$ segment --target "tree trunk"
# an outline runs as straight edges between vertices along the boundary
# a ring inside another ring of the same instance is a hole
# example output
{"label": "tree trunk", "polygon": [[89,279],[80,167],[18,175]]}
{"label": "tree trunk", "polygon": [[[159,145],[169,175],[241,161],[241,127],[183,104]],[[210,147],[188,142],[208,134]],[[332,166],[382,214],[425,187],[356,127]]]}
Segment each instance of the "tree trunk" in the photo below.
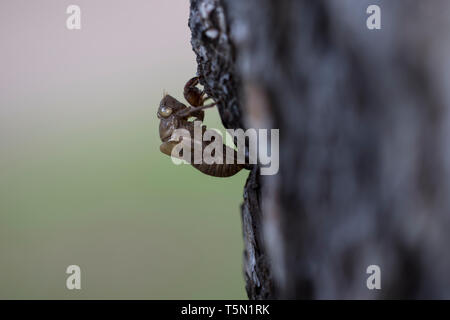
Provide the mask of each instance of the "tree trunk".
{"label": "tree trunk", "polygon": [[[217,101],[223,124],[227,128],[280,128],[280,171],[274,176],[260,176],[257,166],[250,174],[244,192],[242,215],[245,248],[244,269],[249,299],[280,298],[450,298],[450,255],[447,245],[450,241],[450,154],[448,150],[450,133],[450,94],[448,89],[450,70],[450,39],[447,34],[450,26],[450,2],[443,0],[428,2],[416,0],[378,1],[352,0],[191,0],[190,26],[192,33],[192,46],[197,55],[198,75],[208,94]],[[366,8],[372,4],[380,5],[382,14],[381,30],[368,30]],[[366,285],[368,265],[379,265],[381,272],[381,290],[369,290]]]}

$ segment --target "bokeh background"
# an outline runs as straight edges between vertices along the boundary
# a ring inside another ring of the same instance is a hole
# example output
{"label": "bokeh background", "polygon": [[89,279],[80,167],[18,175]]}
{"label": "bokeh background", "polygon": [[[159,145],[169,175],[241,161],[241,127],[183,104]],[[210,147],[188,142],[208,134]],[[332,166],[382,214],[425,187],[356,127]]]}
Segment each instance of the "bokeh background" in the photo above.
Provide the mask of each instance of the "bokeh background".
{"label": "bokeh background", "polygon": [[[204,175],[187,165],[175,166],[168,157],[159,152],[158,121],[156,111],[164,89],[181,100],[183,84],[196,73],[195,56],[191,49],[188,22],[189,0],[72,0],[1,0],[0,8],[0,299],[246,299],[242,270],[242,242],[239,206],[247,171],[225,180]],[[80,265],[82,273],[82,290],[69,290],[65,287],[67,265]],[[82,30],[66,30],[66,9],[71,3],[81,6]],[[208,110],[205,122],[209,127],[222,128],[217,111]]]}

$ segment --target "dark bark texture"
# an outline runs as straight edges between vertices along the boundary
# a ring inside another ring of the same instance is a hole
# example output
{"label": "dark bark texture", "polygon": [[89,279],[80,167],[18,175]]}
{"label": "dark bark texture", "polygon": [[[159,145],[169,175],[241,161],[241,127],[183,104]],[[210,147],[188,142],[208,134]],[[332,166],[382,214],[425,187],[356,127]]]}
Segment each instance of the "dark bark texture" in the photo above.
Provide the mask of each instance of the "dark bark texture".
{"label": "dark bark texture", "polygon": [[[242,214],[245,247],[244,270],[249,299],[281,298],[450,298],[450,153],[449,149],[450,127],[450,37],[450,1],[390,0],[191,0],[190,26],[192,33],[192,46],[197,56],[198,74],[208,94],[217,101],[224,126],[228,128],[280,128],[280,171],[274,176],[260,176],[258,167],[252,171],[245,187]],[[372,4],[380,5],[382,14],[382,30],[368,30],[366,8]],[[381,290],[369,290],[366,285],[368,265],[378,265],[381,270]]]}
{"label": "dark bark texture", "polygon": [[[225,8],[219,0],[192,0],[189,24],[192,34],[191,44],[197,57],[199,79],[207,94],[217,102],[220,115],[225,128],[231,129],[244,128],[244,118],[242,114],[242,86],[239,74],[236,70],[235,48],[230,36],[229,26],[225,13]],[[241,214],[243,227],[244,247],[244,272],[247,293],[250,299],[266,299],[275,297],[269,266],[262,239],[260,199],[260,188],[259,171],[256,165],[251,172],[244,189],[244,202],[241,207]]]}

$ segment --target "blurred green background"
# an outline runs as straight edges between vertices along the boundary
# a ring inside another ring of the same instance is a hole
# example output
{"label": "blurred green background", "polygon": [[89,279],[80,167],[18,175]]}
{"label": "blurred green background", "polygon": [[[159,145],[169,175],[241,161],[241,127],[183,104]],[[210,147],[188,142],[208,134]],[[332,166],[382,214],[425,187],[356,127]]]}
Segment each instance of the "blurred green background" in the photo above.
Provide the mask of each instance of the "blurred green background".
{"label": "blurred green background", "polygon": [[[159,152],[158,121],[156,111],[164,89],[182,101],[182,86],[196,71],[195,56],[190,47],[190,34],[187,26],[189,3],[182,0],[160,1],[139,0],[127,1],[102,0],[68,1],[51,0],[25,1],[7,0],[0,3],[0,38],[2,45],[0,56],[0,211],[0,299],[246,299],[242,270],[242,234],[239,208],[247,171],[225,180],[206,176],[187,165],[175,166],[168,157]],[[82,29],[77,31],[66,30],[66,9],[69,4],[78,4],[82,11]],[[66,290],[66,267],[72,264],[80,265],[82,274],[81,290]],[[208,127],[223,128],[216,110],[208,110],[205,121]]]}

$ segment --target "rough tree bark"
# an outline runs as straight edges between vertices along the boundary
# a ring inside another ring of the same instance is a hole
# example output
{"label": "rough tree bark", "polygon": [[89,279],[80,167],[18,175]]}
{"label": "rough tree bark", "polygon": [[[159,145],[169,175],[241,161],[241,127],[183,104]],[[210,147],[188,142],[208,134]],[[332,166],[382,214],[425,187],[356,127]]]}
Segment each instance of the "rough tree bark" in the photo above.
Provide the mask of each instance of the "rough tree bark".
{"label": "rough tree bark", "polygon": [[[197,57],[198,69],[198,76],[208,95],[218,102],[218,107],[221,119],[225,127],[230,129],[245,128],[242,113],[242,85],[240,76],[236,69],[235,46],[230,36],[230,32],[224,6],[217,0],[192,0],[189,24],[192,34],[191,43]],[[263,243],[261,230],[260,190],[259,171],[257,165],[251,172],[244,189],[244,202],[242,206],[242,216],[244,243],[244,274],[246,282],[246,289],[250,299],[266,299],[275,297],[269,266]]]}
{"label": "rough tree bark", "polygon": [[[226,128],[280,128],[280,172],[273,176],[260,176],[257,167],[251,172],[244,190],[242,213],[245,248],[244,270],[249,298],[450,298],[450,254],[447,245],[450,241],[450,154],[449,150],[450,124],[450,92],[447,88],[450,80],[450,39],[447,34],[450,26],[450,2],[446,0],[428,2],[417,0],[375,1],[353,0],[191,0],[190,26],[192,33],[192,46],[197,56],[198,74],[208,94],[219,102],[219,113]],[[366,28],[366,8],[376,2],[382,9],[382,30],[371,31]],[[368,290],[366,268],[373,264],[380,266],[382,274],[382,290]]]}

